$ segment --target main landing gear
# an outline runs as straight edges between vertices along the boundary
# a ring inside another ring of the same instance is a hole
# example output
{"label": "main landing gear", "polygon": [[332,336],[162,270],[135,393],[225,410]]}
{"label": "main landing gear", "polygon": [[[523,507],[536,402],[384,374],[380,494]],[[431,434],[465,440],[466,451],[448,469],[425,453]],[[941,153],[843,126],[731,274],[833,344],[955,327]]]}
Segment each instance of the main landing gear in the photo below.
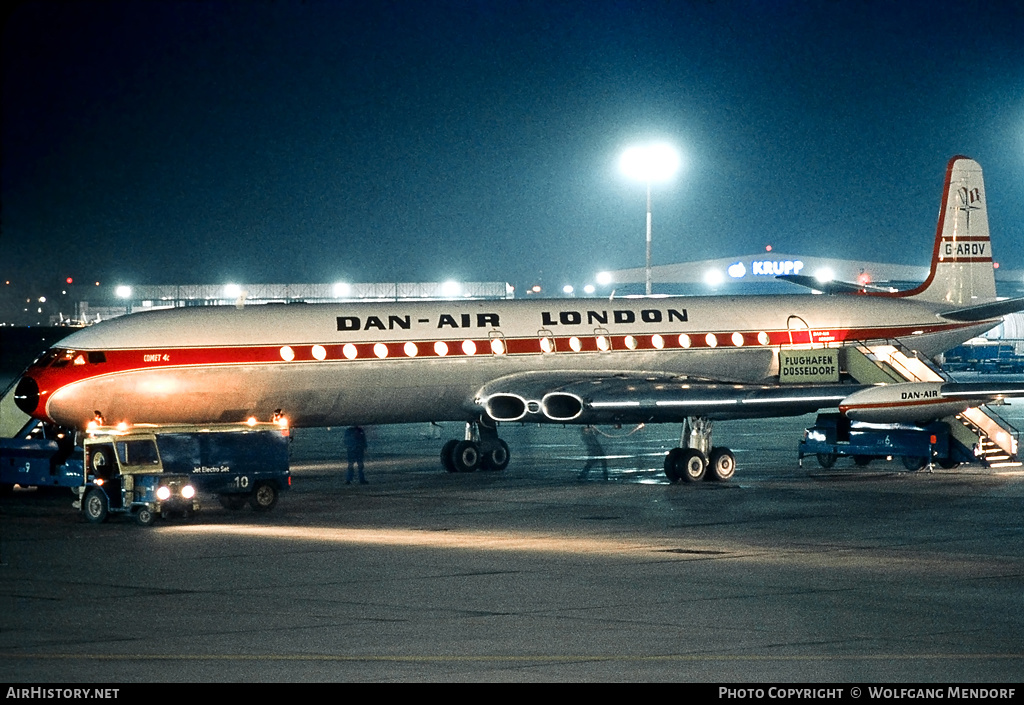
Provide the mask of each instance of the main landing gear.
{"label": "main landing gear", "polygon": [[683,425],[680,440],[680,447],[670,450],[665,459],[665,473],[671,482],[697,482],[706,479],[718,481],[727,481],[733,477],[736,465],[734,453],[726,447],[711,447],[712,421],[704,417],[689,417]]}
{"label": "main landing gear", "polygon": [[477,421],[466,423],[466,434],[463,440],[453,439],[446,442],[441,451],[441,463],[448,472],[473,472],[479,469],[501,471],[508,466],[510,455],[508,445],[497,436],[496,422],[486,417],[482,417]]}

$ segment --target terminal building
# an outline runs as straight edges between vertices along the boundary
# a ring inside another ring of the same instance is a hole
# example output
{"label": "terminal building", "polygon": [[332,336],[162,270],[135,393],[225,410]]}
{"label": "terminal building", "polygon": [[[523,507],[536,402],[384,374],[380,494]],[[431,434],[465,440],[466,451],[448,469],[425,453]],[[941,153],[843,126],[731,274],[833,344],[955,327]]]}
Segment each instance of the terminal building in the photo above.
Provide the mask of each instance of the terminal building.
{"label": "terminal building", "polygon": [[274,303],[337,303],[347,301],[391,301],[513,298],[514,288],[504,282],[426,282],[422,283],[380,283],[288,284],[166,285],[120,286],[115,289],[115,300],[75,301],[74,320],[90,323],[134,312],[167,308],[228,305],[241,306]]}

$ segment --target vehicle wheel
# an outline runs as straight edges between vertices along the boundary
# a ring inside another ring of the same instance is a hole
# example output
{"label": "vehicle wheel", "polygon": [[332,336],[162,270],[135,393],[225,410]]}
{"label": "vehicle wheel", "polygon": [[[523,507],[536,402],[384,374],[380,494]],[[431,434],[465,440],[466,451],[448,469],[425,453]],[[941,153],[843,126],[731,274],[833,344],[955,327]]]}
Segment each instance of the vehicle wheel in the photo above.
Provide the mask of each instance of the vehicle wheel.
{"label": "vehicle wheel", "polygon": [[249,499],[250,506],[256,511],[269,511],[276,505],[278,498],[278,491],[271,483],[260,483],[255,490]]}
{"label": "vehicle wheel", "polygon": [[480,464],[481,455],[477,446],[473,441],[458,441],[454,447],[451,456],[453,466],[456,472],[473,472],[477,470]]}
{"label": "vehicle wheel", "polygon": [[938,460],[938,464],[945,469],[953,469],[958,467],[962,464],[957,461],[950,458],[943,458]]}
{"label": "vehicle wheel", "polygon": [[736,464],[734,455],[728,448],[722,447],[712,448],[708,466],[710,473],[707,478],[716,481],[727,481],[733,477],[736,468]]}
{"label": "vehicle wheel", "polygon": [[442,465],[447,472],[452,473],[457,472],[453,460],[453,453],[455,446],[460,442],[454,439],[453,439],[445,443],[442,448],[440,457]]}
{"label": "vehicle wheel", "polygon": [[873,458],[871,456],[861,455],[854,455],[853,457],[855,465],[859,467],[867,467]]}
{"label": "vehicle wheel", "polygon": [[109,510],[108,501],[106,495],[102,490],[94,488],[86,494],[82,504],[82,510],[87,520],[93,523],[103,523],[107,518]]}
{"label": "vehicle wheel", "polygon": [[835,453],[819,453],[816,455],[819,465],[823,468],[829,469],[835,464],[837,457]]}
{"label": "vehicle wheel", "polygon": [[142,507],[135,512],[135,520],[138,525],[143,526],[152,526],[155,520],[155,514],[147,507]]}
{"label": "vehicle wheel", "polygon": [[498,438],[497,445],[488,452],[482,459],[481,466],[489,470],[502,471],[506,469],[510,460],[510,454],[508,444]]}
{"label": "vehicle wheel", "polygon": [[244,495],[232,494],[222,494],[217,496],[222,507],[234,511],[242,509],[246,504],[248,500],[248,497]]}
{"label": "vehicle wheel", "polygon": [[664,465],[665,476],[673,483],[677,482],[681,479],[676,469],[679,458],[684,449],[676,447],[670,450],[665,458]]}
{"label": "vehicle wheel", "polygon": [[694,449],[683,449],[683,451],[678,457],[676,464],[676,472],[680,479],[686,482],[700,482],[704,477],[707,466],[707,461],[703,454],[699,451]]}
{"label": "vehicle wheel", "polygon": [[923,457],[904,456],[902,460],[906,469],[910,471],[917,471],[924,467],[927,463],[927,458]]}

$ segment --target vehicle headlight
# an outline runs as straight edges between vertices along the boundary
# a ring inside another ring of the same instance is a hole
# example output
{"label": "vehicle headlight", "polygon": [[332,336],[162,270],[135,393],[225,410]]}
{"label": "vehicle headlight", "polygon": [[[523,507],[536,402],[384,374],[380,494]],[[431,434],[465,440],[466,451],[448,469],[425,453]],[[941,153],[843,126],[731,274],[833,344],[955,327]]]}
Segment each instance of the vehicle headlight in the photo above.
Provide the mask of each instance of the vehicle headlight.
{"label": "vehicle headlight", "polygon": [[195,488],[191,485],[185,485],[181,491],[181,495],[186,499],[192,499],[195,494]]}
{"label": "vehicle headlight", "polygon": [[167,500],[171,496],[171,491],[169,487],[165,486],[161,486],[157,489],[156,494],[157,498],[163,501]]}

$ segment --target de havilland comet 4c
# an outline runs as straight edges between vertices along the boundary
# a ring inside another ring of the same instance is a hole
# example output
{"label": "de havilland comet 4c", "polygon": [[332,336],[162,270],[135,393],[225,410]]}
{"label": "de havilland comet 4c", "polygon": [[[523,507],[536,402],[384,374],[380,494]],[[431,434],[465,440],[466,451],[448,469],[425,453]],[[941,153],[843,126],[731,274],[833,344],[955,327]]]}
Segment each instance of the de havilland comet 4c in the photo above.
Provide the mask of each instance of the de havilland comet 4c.
{"label": "de havilland comet 4c", "polygon": [[[889,342],[932,357],[997,325],[1004,315],[1024,308],[1024,299],[998,300],[996,294],[981,167],[973,160],[956,156],[948,164],[929,277],[913,291],[887,292],[860,289],[836,295],[721,296],[668,298],[303,304],[182,308],[139,313],[93,325],[62,340],[28,368],[16,389],[16,404],[29,415],[58,425],[83,429],[96,418],[108,424],[217,424],[284,415],[294,427],[453,421],[467,422],[466,437],[445,443],[441,461],[451,471],[506,467],[510,451],[497,432],[499,422],[544,422],[562,424],[683,423],[681,447],[668,452],[665,471],[673,480],[730,479],[736,466],[733,452],[710,443],[713,420],[779,417],[838,407],[853,418],[920,421],[1024,392],[1024,385],[989,386],[911,382],[878,387],[850,383],[834,350]],[[800,373],[823,374],[826,381],[800,382]],[[798,367],[797,382],[785,383],[786,366]]]}

